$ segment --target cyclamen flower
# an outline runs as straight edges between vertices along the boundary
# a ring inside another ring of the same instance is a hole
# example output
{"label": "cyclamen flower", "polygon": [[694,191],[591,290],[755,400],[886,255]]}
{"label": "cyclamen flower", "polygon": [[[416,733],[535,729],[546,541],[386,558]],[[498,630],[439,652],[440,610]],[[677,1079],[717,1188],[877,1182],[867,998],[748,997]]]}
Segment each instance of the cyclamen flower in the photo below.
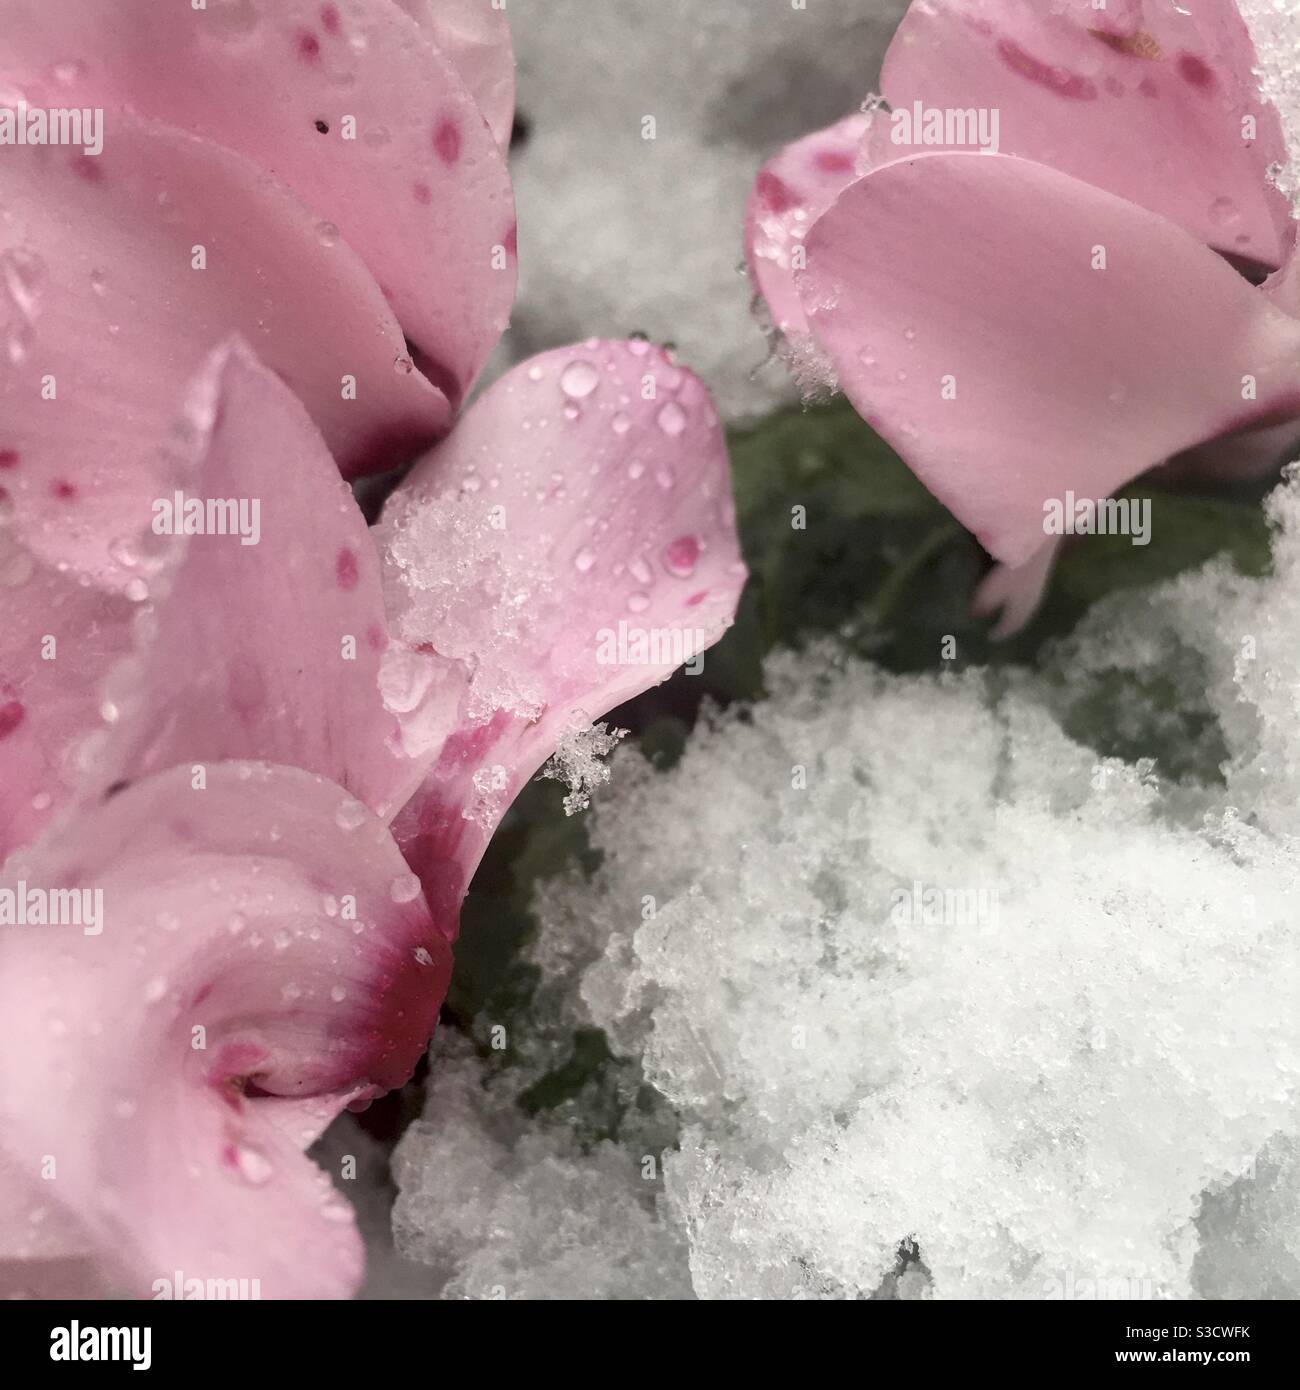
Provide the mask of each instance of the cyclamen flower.
{"label": "cyclamen flower", "polygon": [[[459,906],[483,850],[511,799],[569,731],[669,675],[677,660],[605,665],[602,634],[628,620],[698,650],[726,629],[743,582],[721,424],[700,381],[650,344],[590,341],[519,366],[484,393],[399,487],[372,533],[341,475],[384,467],[446,431],[504,323],[513,284],[513,213],[500,147],[511,122],[509,37],[497,12],[468,0],[178,7],[0,3],[3,78],[27,98],[105,105],[104,152],[6,147],[0,166],[9,343],[3,360],[0,699],[0,891],[102,890],[104,919],[95,935],[65,926],[0,925],[0,1257],[10,1290],[149,1292],[159,1278],[259,1278],[263,1296],[345,1296],[360,1283],[363,1251],[349,1209],[303,1152],[335,1115],[406,1080],[432,1032],[449,975]],[[258,543],[223,534],[155,535],[155,502],[193,498],[258,500]],[[344,115],[356,115],[356,144],[335,141]]]}
{"label": "cyclamen flower", "polygon": [[[1231,0],[1132,0],[1100,10],[1086,0],[926,0],[909,8],[885,60],[881,87],[891,108],[855,115],[782,151],[760,173],[749,208],[746,235],[751,270],[781,332],[828,355],[847,398],[1005,568],[992,572],[979,599],[984,608],[1006,605],[1004,631],[1028,618],[1047,578],[1055,543],[1045,539],[1045,503],[1106,497],[1157,463],[1213,441],[1202,458],[1223,474],[1271,467],[1300,431],[1300,301],[1293,272],[1294,223],[1269,174],[1286,156],[1277,113],[1258,94],[1249,32]],[[921,144],[926,134],[960,129],[928,113],[998,113],[998,151]]]}

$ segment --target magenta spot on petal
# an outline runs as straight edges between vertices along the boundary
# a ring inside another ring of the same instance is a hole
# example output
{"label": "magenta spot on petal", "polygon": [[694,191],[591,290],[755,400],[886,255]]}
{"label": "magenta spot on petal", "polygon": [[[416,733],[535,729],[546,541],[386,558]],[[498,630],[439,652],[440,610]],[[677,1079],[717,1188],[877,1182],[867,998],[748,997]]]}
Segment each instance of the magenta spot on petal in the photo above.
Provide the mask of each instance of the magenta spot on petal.
{"label": "magenta spot on petal", "polygon": [[2,449],[0,452],[0,469],[12,469],[16,467],[19,461],[19,455],[16,450],[8,449]]}
{"label": "magenta spot on petal", "polygon": [[85,181],[92,183],[103,182],[103,171],[98,157],[82,154],[74,157],[71,162],[71,166],[74,172]]}
{"label": "magenta spot on petal", "polygon": [[708,590],[698,592],[689,597],[686,602],[686,607],[694,607],[701,603],[708,595]]}
{"label": "magenta spot on petal", "polygon": [[1159,91],[1156,83],[1149,76],[1143,78],[1139,85],[1139,90],[1145,97],[1154,99],[1158,97]]}
{"label": "magenta spot on petal", "polygon": [[233,1171],[239,1171],[239,1159],[236,1145],[228,1142],[223,1147],[221,1154],[223,1164]]}
{"label": "magenta spot on petal", "polygon": [[1105,86],[1106,90],[1110,95],[1118,97],[1124,95],[1124,88],[1121,82],[1117,78],[1113,77],[1106,77]]}
{"label": "magenta spot on petal", "polygon": [[337,553],[335,569],[338,586],[344,590],[351,590],[355,588],[359,579],[359,571],[357,557],[351,549],[345,547]]}
{"label": "magenta spot on petal", "polygon": [[853,156],[845,151],[832,149],[825,149],[816,153],[813,162],[818,169],[831,174],[852,173],[855,166]]}
{"label": "magenta spot on petal", "polygon": [[0,739],[6,738],[21,725],[25,717],[25,708],[21,703],[15,700],[0,704]]}
{"label": "magenta spot on petal", "polygon": [[503,244],[508,254],[513,255],[517,255],[517,250],[518,230],[517,223],[512,223],[505,236]]}
{"label": "magenta spot on petal", "polygon": [[71,500],[77,498],[78,492],[76,485],[66,480],[58,480],[51,485],[50,492],[56,497],[62,500]]}
{"label": "magenta spot on petal", "polygon": [[996,47],[999,57],[1012,72],[1066,99],[1092,100],[1097,97],[1097,88],[1090,80],[1061,68],[1045,63],[1029,54],[1012,41],[1003,38]]}
{"label": "magenta spot on petal", "polygon": [[670,572],[687,575],[695,566],[698,560],[700,549],[698,541],[692,536],[682,536],[671,542],[665,549],[665,562]]}
{"label": "magenta spot on petal", "polygon": [[440,121],[434,130],[433,139],[433,147],[439,158],[446,166],[451,167],[459,160],[461,149],[461,132],[455,121],[447,118]]}
{"label": "magenta spot on petal", "polygon": [[334,4],[325,4],[321,9],[320,13],[322,25],[326,32],[332,35],[339,35],[341,28],[340,13]]}
{"label": "magenta spot on petal", "polygon": [[422,181],[416,181],[412,187],[412,194],[416,202],[426,206],[432,202],[432,192],[428,184]]}
{"label": "magenta spot on petal", "polygon": [[1179,56],[1177,65],[1179,73],[1189,84],[1204,92],[1214,88],[1216,84],[1215,74],[1206,62],[1195,54],[1185,53]]}
{"label": "magenta spot on petal", "polygon": [[320,41],[314,33],[305,29],[300,29],[297,33],[295,42],[299,57],[306,62],[314,62],[319,58],[321,49]]}
{"label": "magenta spot on petal", "polygon": [[759,200],[770,212],[778,214],[783,213],[799,205],[800,200],[780,178],[768,170],[762,170],[758,176],[756,183],[756,189]]}
{"label": "magenta spot on petal", "polygon": [[387,638],[380,623],[371,623],[366,632],[367,643],[372,651],[379,652],[383,651],[387,645]]}

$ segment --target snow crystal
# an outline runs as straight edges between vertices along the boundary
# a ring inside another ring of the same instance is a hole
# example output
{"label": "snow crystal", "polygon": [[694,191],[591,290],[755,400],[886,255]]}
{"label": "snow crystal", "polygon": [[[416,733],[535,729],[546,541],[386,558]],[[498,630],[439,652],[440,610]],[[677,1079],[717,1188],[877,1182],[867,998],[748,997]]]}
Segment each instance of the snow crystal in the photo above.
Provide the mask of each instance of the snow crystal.
{"label": "snow crystal", "polygon": [[[515,1103],[520,1086],[555,1063],[546,1047],[490,1078],[469,1058],[438,1070],[426,1123],[403,1142],[402,1248],[446,1263],[453,1288],[655,1295],[815,1297],[1139,1297],[1300,1295],[1300,913],[1300,483],[1278,490],[1274,575],[1251,581],[1218,565],[1145,594],[1104,602],[1040,673],[892,677],[824,646],[772,660],[766,699],[749,710],[711,716],[666,773],[629,754],[591,829],[600,867],[552,880],[539,895],[542,1030],[599,1026],[677,1123],[659,1155],[665,1190],[653,1203],[635,1197],[646,1137],[634,1132],[583,1144],[578,1112],[527,1122]],[[1132,694],[1164,682],[1166,713]]]}
{"label": "snow crystal", "polygon": [[1239,9],[1253,38],[1259,59],[1261,93],[1276,107],[1280,115],[1287,147],[1292,157],[1291,168],[1279,171],[1278,185],[1294,204],[1300,207],[1300,170],[1294,160],[1300,148],[1300,0],[1238,0]]}
{"label": "snow crystal", "polygon": [[561,781],[570,788],[563,802],[566,815],[572,815],[589,807],[593,788],[610,781],[610,769],[604,759],[629,731],[622,729],[610,730],[606,722],[591,724],[579,713],[558,742],[556,751],[540,771],[539,777]]}
{"label": "snow crystal", "polygon": [[636,330],[677,345],[686,361],[708,381],[725,417],[759,414],[791,397],[792,385],[779,363],[762,366],[767,346],[748,311],[751,285],[742,267],[744,208],[760,165],[781,146],[856,109],[877,79],[881,59],[907,0],[820,0],[797,10],[788,0],[511,0],[509,11],[519,67],[518,108],[530,131],[511,156],[520,225],[520,290],[505,348],[511,361],[587,334],[622,337]]}

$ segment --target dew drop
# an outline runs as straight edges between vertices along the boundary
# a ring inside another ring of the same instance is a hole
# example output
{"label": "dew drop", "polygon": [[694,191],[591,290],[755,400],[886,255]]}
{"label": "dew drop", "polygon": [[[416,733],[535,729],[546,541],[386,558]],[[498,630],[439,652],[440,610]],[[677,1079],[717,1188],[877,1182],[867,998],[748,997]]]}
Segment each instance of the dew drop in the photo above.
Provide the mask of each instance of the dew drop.
{"label": "dew drop", "polygon": [[693,536],[688,535],[677,538],[667,546],[664,552],[664,564],[669,573],[680,578],[689,578],[695,571],[700,551],[699,541]]}
{"label": "dew drop", "polygon": [[274,1175],[274,1168],[268,1156],[260,1149],[249,1143],[241,1141],[235,1148],[234,1155],[235,1165],[240,1174],[251,1186],[264,1186]]}
{"label": "dew drop", "polygon": [[649,595],[641,591],[637,591],[630,595],[627,601],[627,608],[634,613],[644,612],[650,605]]}
{"label": "dew drop", "polygon": [[564,394],[572,399],[581,399],[590,395],[596,388],[599,383],[599,372],[590,362],[580,359],[569,363],[563,370],[560,377],[560,387]]}
{"label": "dew drop", "polygon": [[359,801],[351,797],[340,802],[336,810],[334,819],[337,826],[344,831],[354,831],[364,823],[368,814],[365,806]]}
{"label": "dew drop", "polygon": [[340,239],[340,232],[336,224],[326,220],[316,222],[315,228],[317,239],[322,246],[331,247],[337,245]]}
{"label": "dew drop", "polygon": [[590,571],[594,565],[596,557],[590,549],[584,548],[576,553],[573,561],[575,569],[584,574]]}
{"label": "dew drop", "polygon": [[675,401],[669,401],[662,406],[658,412],[656,418],[660,429],[666,434],[673,437],[680,436],[686,428],[687,416],[682,406]]}
{"label": "dew drop", "polygon": [[419,896],[420,890],[420,882],[417,876],[411,872],[395,878],[390,885],[390,897],[394,903],[402,904],[410,902]]}

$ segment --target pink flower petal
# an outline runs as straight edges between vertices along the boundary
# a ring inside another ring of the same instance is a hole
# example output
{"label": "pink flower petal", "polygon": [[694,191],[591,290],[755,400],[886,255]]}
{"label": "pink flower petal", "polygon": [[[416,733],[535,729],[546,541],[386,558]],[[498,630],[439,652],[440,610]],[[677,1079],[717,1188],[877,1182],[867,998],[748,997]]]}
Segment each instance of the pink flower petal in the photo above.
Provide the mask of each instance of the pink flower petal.
{"label": "pink flower petal", "polygon": [[[1263,426],[1300,413],[1300,324],[1277,311],[1223,260],[1170,221],[1047,167],[1008,157],[940,153],[886,166],[849,188],[812,231],[802,291],[815,337],[835,361],[843,389],[858,409],[996,558],[1017,565],[1044,543],[1044,502],[1066,496],[1103,498],[1147,468],[1194,444],[1252,423]],[[1255,381],[1256,400],[1246,400],[1248,378]]]}
{"label": "pink flower petal", "polygon": [[110,676],[110,715],[115,724],[100,778],[111,785],[174,765],[257,757],[325,775],[377,812],[388,813],[408,792],[409,766],[398,754],[398,723],[380,702],[380,665],[388,644],[377,555],[365,521],[311,421],[293,394],[238,341],[214,354],[191,395],[189,414],[201,438],[201,454],[191,473],[160,499],[168,525],[192,511],[206,524],[207,499],[239,500],[244,534],[192,534],[178,540],[174,571],[150,585],[157,609],[148,619],[139,653]]}
{"label": "pink flower petal", "polygon": [[495,824],[514,795],[575,723],[588,724],[699,655],[721,635],[733,618],[745,574],[736,536],[725,442],[715,409],[699,379],[644,342],[593,342],[545,353],[513,369],[478,400],[451,436],[424,459],[390,501],[381,528],[393,636],[463,670],[459,733],[446,745],[421,794],[394,826],[451,935],[459,899]]}
{"label": "pink flower petal", "polygon": [[850,183],[867,171],[868,165],[860,157],[862,142],[873,117],[856,112],[833,125],[787,146],[762,166],[747,206],[745,233],[746,256],[755,285],[767,303],[774,327],[787,336],[807,334],[807,324],[794,280],[803,239],[814,223]]}
{"label": "pink flower petal", "polygon": [[448,404],[418,373],[394,370],[404,353],[402,334],[363,266],[345,245],[322,235],[312,214],[245,160],[197,138],[113,112],[110,135],[87,180],[78,161],[91,159],[54,147],[6,147],[0,182],[8,217],[0,227],[0,255],[8,291],[8,350],[0,359],[5,412],[0,427],[1,484],[12,497],[17,531],[27,544],[54,563],[66,561],[104,586],[120,587],[131,577],[114,554],[115,542],[135,533],[155,498],[170,490],[160,453],[184,389],[210,349],[240,330],[304,401],[335,455],[349,471],[389,465],[446,428]]}
{"label": "pink flower petal", "polygon": [[505,6],[494,6],[493,0],[395,0],[429,35],[437,47],[452,63],[474,99],[502,151],[509,148],[515,104],[515,62]]}
{"label": "pink flower petal", "polygon": [[130,601],[86,587],[33,556],[10,535],[0,529],[0,591],[4,604],[4,621],[0,623],[0,864],[14,848],[32,839],[84,780],[87,737],[100,727],[101,684],[106,671],[132,649]]}
{"label": "pink flower petal", "polygon": [[971,606],[974,614],[983,617],[999,616],[991,634],[995,640],[1004,640],[1018,633],[1034,615],[1047,588],[1061,543],[1060,538],[1054,538],[1043,544],[1025,563],[1015,566],[995,564],[976,589]]}
{"label": "pink flower petal", "polygon": [[[1218,249],[1270,266],[1281,265],[1289,235],[1287,201],[1268,183],[1268,166],[1287,157],[1277,113],[1258,94],[1252,42],[1232,0],[1203,0],[1181,6],[1169,0],[1130,0],[1100,10],[1091,0],[1068,0],[1049,6],[1041,0],[931,0],[911,5],[886,55],[881,86],[895,112],[968,110],[1000,113],[999,151],[1042,162],[1164,215]],[[871,132],[871,152],[874,165],[920,151],[894,143],[895,124],[882,119]]]}
{"label": "pink flower petal", "polygon": [[[105,1283],[143,1294],[178,1270],[194,1278],[258,1278],[263,1297],[344,1297],[360,1282],[362,1250],[348,1204],[301,1151],[331,1108],[402,1083],[427,1044],[448,977],[450,958],[386,829],[370,815],[341,825],[337,810],[351,801],[342,788],[298,770],[249,763],[210,767],[201,789],[184,768],[136,784],[6,866],[5,887],[102,889],[102,935],[73,926],[8,926],[0,936],[0,1134],[10,1163],[30,1177],[52,1158],[56,1173],[44,1192],[87,1234]],[[297,1113],[300,1133],[285,1121]]]}
{"label": "pink flower petal", "polygon": [[[311,0],[191,5],[128,0],[102,5],[30,5],[24,0],[0,0],[0,28],[11,70],[56,103],[121,107],[170,123],[237,151],[287,185],[321,222],[335,228],[368,266],[436,384],[456,397],[467,390],[506,324],[514,290],[515,260],[508,247],[515,213],[504,159],[454,66],[392,0],[353,0],[333,6]],[[107,112],[106,153],[118,143],[119,117]],[[244,256],[241,271],[255,275],[259,257]],[[141,54],[165,55],[165,61],[142,61]]]}

